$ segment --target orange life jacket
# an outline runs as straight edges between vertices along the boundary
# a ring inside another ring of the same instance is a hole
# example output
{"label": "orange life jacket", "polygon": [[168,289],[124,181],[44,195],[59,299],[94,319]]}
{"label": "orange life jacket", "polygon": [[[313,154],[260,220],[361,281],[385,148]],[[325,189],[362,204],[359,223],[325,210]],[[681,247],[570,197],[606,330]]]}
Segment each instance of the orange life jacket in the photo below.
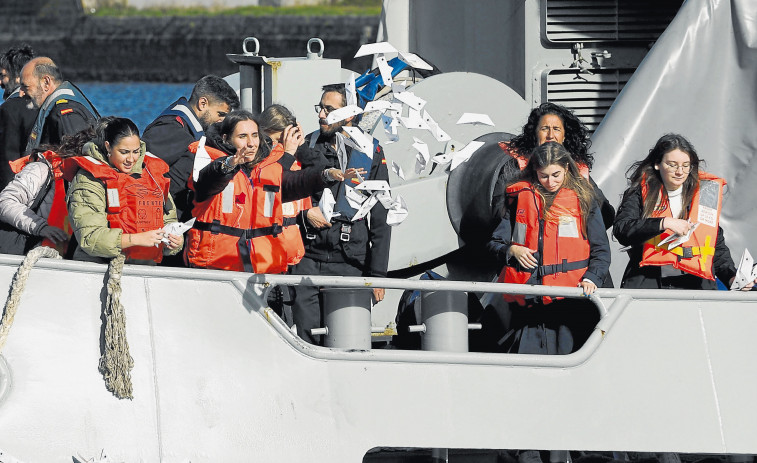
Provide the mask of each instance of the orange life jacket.
{"label": "orange life jacket", "polygon": [[[189,264],[195,267],[262,273],[281,273],[286,271],[288,258],[282,234],[282,207],[280,190],[283,168],[276,158],[269,156],[254,167],[249,177],[240,169],[222,192],[200,203],[195,200],[192,214],[196,219],[194,226],[189,230],[185,258]],[[212,160],[228,156],[222,151],[206,146],[205,149]],[[189,150],[196,153],[199,143],[190,144]],[[194,180],[190,177],[187,185],[194,191]]]}
{"label": "orange life jacket", "polygon": [[[518,163],[520,170],[524,170],[528,163],[528,159],[522,155],[516,150],[511,146],[510,142],[500,141],[498,144],[501,149],[507,154],[516,160]],[[585,163],[577,162],[577,166],[581,175],[588,180],[590,172],[588,167]]]}
{"label": "orange life jacket", "polygon": [[[693,223],[700,223],[692,233],[688,241],[670,250],[669,243],[662,246],[657,246],[661,241],[673,234],[669,229],[646,241],[643,246],[641,266],[651,265],[656,266],[672,265],[676,269],[710,280],[715,280],[712,267],[718,232],[719,217],[721,212],[723,188],[726,184],[725,180],[703,171],[699,171],[699,185],[692,199],[688,219]],[[671,209],[666,199],[653,212],[652,217],[672,217]],[[648,192],[646,181],[641,181],[642,199],[646,200]]]}
{"label": "orange life jacket", "polygon": [[[590,248],[589,243],[583,232],[583,221],[578,197],[574,191],[567,188],[561,188],[555,197],[545,220],[542,216],[543,203],[534,186],[522,180],[506,188],[507,197],[516,201],[516,214],[511,243],[537,250],[536,257],[538,263],[536,269],[522,269],[514,258],[508,260],[499,277],[498,282],[521,284],[535,284],[574,287],[580,282],[589,264]],[[505,294],[504,298],[509,302],[516,302],[523,307],[535,303],[533,296],[511,295]],[[544,296],[541,301],[545,304],[552,302],[554,298]]]}
{"label": "orange life jacket", "polygon": [[[73,179],[73,172],[76,168],[76,164],[67,159],[60,158],[54,151],[46,151],[37,155],[42,158],[41,163],[46,161],[51,170],[52,176],[48,178],[52,185],[45,184],[39,194],[46,195],[50,187],[54,188],[52,205],[47,220],[48,224],[63,230],[68,237],[65,241],[57,243],[47,238],[41,240],[41,245],[56,249],[62,256],[66,255],[73,231],[69,220],[65,197],[65,181]],[[38,159],[33,159],[31,154],[9,162],[11,170],[17,175],[28,163]],[[39,204],[43,198],[35,198],[35,203]]]}
{"label": "orange life jacket", "polygon": [[[304,255],[305,251],[300,231],[296,221],[298,215],[301,211],[309,209],[313,207],[310,197],[288,202],[282,204],[283,226],[282,237],[286,251],[288,265],[294,265],[300,262]],[[274,157],[275,160],[281,160],[285,153],[282,144],[276,144],[273,149],[269,157]],[[292,172],[301,170],[301,165],[295,158],[289,168]]]}
{"label": "orange life jacket", "polygon": [[[109,226],[113,229],[121,229],[126,235],[164,228],[164,206],[168,197],[170,180],[164,176],[168,171],[168,166],[164,161],[147,152],[144,157],[142,174],[138,177],[122,173],[111,166],[90,156],[77,156],[69,159],[104,183],[106,190],[106,213]],[[133,260],[148,260],[161,261],[164,244],[156,247],[133,246],[123,250],[127,258]]]}

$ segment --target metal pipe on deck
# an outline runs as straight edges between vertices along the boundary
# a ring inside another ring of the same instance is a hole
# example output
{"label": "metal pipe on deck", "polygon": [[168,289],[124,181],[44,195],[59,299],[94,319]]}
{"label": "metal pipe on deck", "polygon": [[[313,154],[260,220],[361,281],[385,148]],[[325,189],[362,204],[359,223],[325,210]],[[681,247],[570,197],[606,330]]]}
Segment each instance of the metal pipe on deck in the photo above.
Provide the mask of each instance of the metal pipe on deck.
{"label": "metal pipe on deck", "polygon": [[[325,327],[325,338],[324,343],[326,347],[367,350],[371,350],[371,304],[372,290],[360,288],[322,288],[323,300],[323,315]],[[320,331],[312,330],[311,334],[321,334]]]}

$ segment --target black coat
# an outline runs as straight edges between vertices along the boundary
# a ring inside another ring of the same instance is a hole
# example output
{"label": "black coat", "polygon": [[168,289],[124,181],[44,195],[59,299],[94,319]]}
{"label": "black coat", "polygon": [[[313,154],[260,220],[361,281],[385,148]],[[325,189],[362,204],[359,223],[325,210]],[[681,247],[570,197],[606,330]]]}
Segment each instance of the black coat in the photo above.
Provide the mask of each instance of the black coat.
{"label": "black coat", "polygon": [[[640,187],[632,187],[625,192],[617,213],[614,224],[613,233],[622,246],[630,246],[628,252],[629,262],[624,272],[621,288],[662,288],[662,277],[661,266],[639,266],[642,259],[643,243],[651,238],[660,234],[660,230],[662,218],[642,218],[643,210],[643,201]],[[718,227],[718,231],[713,262],[713,272],[726,286],[735,275],[736,271],[729,249],[725,243],[722,228]],[[685,274],[670,281],[676,288],[685,289],[716,289],[716,283],[690,274]]]}
{"label": "black coat", "polygon": [[59,100],[45,121],[40,138],[39,145],[51,145],[55,146],[60,144],[64,135],[74,135],[79,132],[95,125],[98,118],[94,115],[82,104],[72,100]]}
{"label": "black coat", "polygon": [[0,106],[0,190],[5,188],[15,175],[11,170],[8,162],[20,158],[24,153],[30,132],[33,127],[38,113],[38,108],[28,108],[29,99],[17,97],[11,97]]}
{"label": "black coat", "polygon": [[191,219],[192,199],[192,194],[187,185],[188,179],[192,173],[194,161],[194,154],[188,150],[189,145],[197,140],[186,123],[176,116],[170,115],[157,117],[145,130],[142,137],[149,152],[165,161],[169,166],[168,176],[171,180],[169,189],[176,205],[178,220],[182,222]]}
{"label": "black coat", "polygon": [[[303,239],[305,246],[305,257],[322,262],[330,262],[349,263],[361,269],[364,276],[372,276],[383,277],[387,275],[391,229],[387,223],[387,211],[381,203],[376,203],[370,212],[370,218],[350,223],[339,217],[332,220],[332,226],[318,230],[313,228],[305,217],[301,220]],[[314,132],[319,136],[310,153],[306,153],[307,157],[303,157],[297,152],[298,159],[304,167],[326,161],[326,167],[340,168],[338,155],[329,142],[320,132]],[[389,181],[388,171],[382,147],[377,144],[373,154],[370,173],[366,180],[382,180]],[[330,188],[335,198],[343,182],[335,182]],[[341,238],[344,227],[349,227],[349,240],[344,242]],[[322,191],[314,196],[314,203],[321,199]],[[346,146],[348,159],[352,152],[352,147]],[[309,146],[311,134],[306,137],[305,144]],[[311,240],[309,236],[316,236]]]}

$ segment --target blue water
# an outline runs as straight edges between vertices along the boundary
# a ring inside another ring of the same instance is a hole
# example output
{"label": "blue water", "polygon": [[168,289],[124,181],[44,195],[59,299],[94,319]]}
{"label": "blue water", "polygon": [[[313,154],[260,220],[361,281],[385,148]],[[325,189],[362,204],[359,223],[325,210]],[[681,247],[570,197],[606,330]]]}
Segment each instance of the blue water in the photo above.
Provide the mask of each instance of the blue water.
{"label": "blue water", "polygon": [[111,115],[128,118],[135,122],[141,132],[156,118],[158,114],[170,104],[182,96],[189,98],[194,83],[181,84],[167,83],[76,83],[95,106],[102,117]]}

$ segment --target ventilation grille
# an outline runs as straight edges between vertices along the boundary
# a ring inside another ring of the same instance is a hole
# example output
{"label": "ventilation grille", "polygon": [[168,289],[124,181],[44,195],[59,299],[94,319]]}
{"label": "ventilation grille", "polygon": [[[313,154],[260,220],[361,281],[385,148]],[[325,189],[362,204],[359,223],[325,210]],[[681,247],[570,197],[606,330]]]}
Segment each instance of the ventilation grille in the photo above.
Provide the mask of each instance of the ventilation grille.
{"label": "ventilation grille", "polygon": [[549,72],[547,76],[546,95],[543,95],[543,101],[548,101],[568,107],[583,121],[592,133],[594,132],[616,98],[630,78],[634,71],[633,69],[603,69],[599,70],[592,70],[593,74],[579,74],[574,70],[558,70]]}
{"label": "ventilation grille", "polygon": [[682,4],[684,0],[544,0],[544,5],[547,40],[551,42],[576,42],[655,41],[672,20]]}

